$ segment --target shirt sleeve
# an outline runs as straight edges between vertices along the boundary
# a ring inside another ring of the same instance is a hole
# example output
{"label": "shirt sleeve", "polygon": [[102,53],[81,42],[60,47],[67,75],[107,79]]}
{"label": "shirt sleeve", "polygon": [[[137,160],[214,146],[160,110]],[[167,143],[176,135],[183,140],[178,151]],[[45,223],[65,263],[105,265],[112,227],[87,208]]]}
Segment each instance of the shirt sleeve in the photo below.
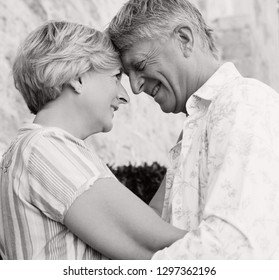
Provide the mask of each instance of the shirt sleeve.
{"label": "shirt sleeve", "polygon": [[278,238],[279,226],[279,213],[278,209],[279,201],[279,129],[278,98],[269,97],[255,91],[253,95],[243,96],[241,102],[225,103],[218,103],[212,110],[207,122],[208,126],[208,190],[201,222],[197,228],[189,233],[169,247],[155,253],[152,259],[262,259],[273,258],[279,251],[279,242]]}
{"label": "shirt sleeve", "polygon": [[29,187],[31,203],[42,211],[45,215],[54,220],[63,223],[64,217],[67,211],[75,199],[81,194],[92,186],[97,179],[113,176],[106,165],[101,161],[97,155],[91,152],[84,146],[72,140],[57,134],[47,134],[45,135],[40,135],[32,145],[28,163]]}

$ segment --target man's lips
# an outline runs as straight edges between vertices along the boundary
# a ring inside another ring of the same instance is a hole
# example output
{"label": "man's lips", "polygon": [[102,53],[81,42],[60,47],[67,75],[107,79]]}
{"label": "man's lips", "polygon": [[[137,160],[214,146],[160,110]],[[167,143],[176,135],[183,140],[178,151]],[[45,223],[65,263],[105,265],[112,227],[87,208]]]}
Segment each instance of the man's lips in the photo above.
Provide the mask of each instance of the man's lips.
{"label": "man's lips", "polygon": [[154,98],[158,92],[160,88],[161,84],[162,83],[158,83],[153,89],[151,93],[151,96]]}

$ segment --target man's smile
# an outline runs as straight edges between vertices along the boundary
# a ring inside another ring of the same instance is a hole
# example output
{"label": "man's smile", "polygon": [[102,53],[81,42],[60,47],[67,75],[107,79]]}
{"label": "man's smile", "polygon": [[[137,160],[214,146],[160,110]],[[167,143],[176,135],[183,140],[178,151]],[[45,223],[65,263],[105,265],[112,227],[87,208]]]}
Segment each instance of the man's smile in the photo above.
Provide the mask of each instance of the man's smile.
{"label": "man's smile", "polygon": [[151,96],[154,98],[158,92],[160,88],[161,84],[160,81],[153,89],[151,93]]}

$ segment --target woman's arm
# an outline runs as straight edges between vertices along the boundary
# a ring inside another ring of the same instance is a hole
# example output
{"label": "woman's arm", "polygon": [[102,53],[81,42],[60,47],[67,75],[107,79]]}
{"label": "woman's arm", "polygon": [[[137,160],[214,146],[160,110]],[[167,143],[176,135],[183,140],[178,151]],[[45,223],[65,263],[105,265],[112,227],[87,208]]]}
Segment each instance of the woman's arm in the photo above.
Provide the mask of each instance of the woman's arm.
{"label": "woman's arm", "polygon": [[115,179],[111,178],[109,179],[99,179],[91,188],[76,199],[66,214],[64,221],[65,225],[76,235],[86,243],[103,254],[112,259],[150,259],[155,252],[168,246],[178,239],[184,236],[185,232],[172,226],[164,221],[149,207],[137,197],[128,189]]}

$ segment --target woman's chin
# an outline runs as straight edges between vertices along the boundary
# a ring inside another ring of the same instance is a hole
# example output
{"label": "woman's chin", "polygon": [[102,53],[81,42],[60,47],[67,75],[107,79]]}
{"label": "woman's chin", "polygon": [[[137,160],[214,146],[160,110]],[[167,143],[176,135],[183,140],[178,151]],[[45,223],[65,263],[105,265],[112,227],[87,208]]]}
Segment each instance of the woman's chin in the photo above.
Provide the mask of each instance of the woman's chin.
{"label": "woman's chin", "polygon": [[112,130],[113,126],[113,124],[108,125],[104,126],[103,131],[105,133],[110,132]]}

